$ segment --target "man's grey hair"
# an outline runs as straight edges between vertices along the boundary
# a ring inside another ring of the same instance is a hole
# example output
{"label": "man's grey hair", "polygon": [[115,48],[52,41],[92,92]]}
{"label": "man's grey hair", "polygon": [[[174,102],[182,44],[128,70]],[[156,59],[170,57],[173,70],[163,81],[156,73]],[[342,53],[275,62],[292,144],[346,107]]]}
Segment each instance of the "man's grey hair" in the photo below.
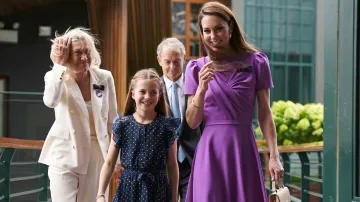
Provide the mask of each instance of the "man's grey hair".
{"label": "man's grey hair", "polygon": [[59,32],[55,32],[55,37],[58,38],[60,37],[65,38],[71,38],[72,42],[80,40],[85,40],[89,46],[90,50],[91,62],[90,67],[93,68],[99,68],[101,63],[101,59],[99,51],[96,48],[96,44],[99,44],[99,42],[96,38],[90,31],[90,29],[82,27],[77,27],[73,29],[68,28],[63,35],[57,33]]}
{"label": "man's grey hair", "polygon": [[180,54],[182,59],[186,55],[186,51],[184,46],[182,42],[176,38],[172,37],[173,38],[167,38],[163,39],[161,43],[158,45],[157,50],[157,56],[161,57],[162,50],[165,48],[169,50],[175,51],[176,52]]}

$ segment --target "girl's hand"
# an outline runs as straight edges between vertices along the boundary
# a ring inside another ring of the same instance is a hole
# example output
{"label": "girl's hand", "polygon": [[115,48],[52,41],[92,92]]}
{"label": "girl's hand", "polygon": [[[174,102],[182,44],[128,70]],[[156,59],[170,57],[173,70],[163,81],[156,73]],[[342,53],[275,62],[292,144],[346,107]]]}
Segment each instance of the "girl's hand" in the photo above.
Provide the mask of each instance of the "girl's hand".
{"label": "girl's hand", "polygon": [[56,38],[53,42],[53,44],[51,48],[51,52],[50,57],[54,64],[55,63],[64,66],[65,66],[68,60],[70,53],[71,43],[71,39],[69,38],[63,38],[59,37],[61,38]]}
{"label": "girl's hand", "polygon": [[284,174],[284,170],[282,165],[279,159],[280,158],[270,158],[269,163],[269,169],[271,176],[271,181],[278,181],[282,178]]}
{"label": "girl's hand", "polygon": [[205,93],[207,91],[208,87],[208,83],[212,80],[214,79],[214,69],[212,68],[212,64],[213,62],[211,61],[203,66],[199,73],[199,85],[198,89],[202,92]]}

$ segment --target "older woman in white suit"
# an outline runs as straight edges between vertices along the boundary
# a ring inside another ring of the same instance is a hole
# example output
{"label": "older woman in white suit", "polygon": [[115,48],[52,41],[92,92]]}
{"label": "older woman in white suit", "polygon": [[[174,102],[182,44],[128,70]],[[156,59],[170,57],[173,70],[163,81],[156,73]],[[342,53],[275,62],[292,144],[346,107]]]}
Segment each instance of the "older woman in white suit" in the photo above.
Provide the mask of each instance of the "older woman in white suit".
{"label": "older woman in white suit", "polygon": [[[54,64],[52,70],[48,71],[45,76],[45,87],[43,99],[46,106],[55,109],[55,120],[48,134],[39,158],[39,162],[49,166],[48,174],[50,181],[50,189],[53,202],[87,202],[96,201],[99,179],[99,175],[107,153],[111,138],[111,128],[114,121],[117,117],[117,108],[114,81],[111,72],[99,68],[101,61],[99,53],[95,46],[95,39],[85,28],[76,28],[71,30],[67,30],[64,35],[56,37],[53,41],[50,57]],[[120,169],[119,165],[116,169]]]}

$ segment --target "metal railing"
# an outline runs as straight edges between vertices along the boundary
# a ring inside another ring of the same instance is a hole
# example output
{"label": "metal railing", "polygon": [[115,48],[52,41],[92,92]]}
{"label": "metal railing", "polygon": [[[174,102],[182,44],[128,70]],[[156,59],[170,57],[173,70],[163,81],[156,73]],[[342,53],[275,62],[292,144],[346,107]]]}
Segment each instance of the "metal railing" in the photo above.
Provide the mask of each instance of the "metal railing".
{"label": "metal railing", "polygon": [[[0,137],[0,149],[2,150],[0,158],[0,201],[14,201],[15,198],[23,196],[27,197],[30,195],[38,194],[37,201],[41,202],[50,201],[52,200],[49,197],[49,184],[47,172],[48,169],[46,165],[40,164],[35,161],[31,161],[13,162],[12,160],[16,151],[19,150],[41,150],[44,141],[26,140],[16,139]],[[39,167],[38,172],[35,174],[19,177],[11,177],[11,171],[16,167],[28,166],[29,165],[38,165]],[[37,180],[37,188],[31,188],[17,192],[12,192],[11,187],[12,183],[15,183],[27,181],[31,181],[33,180]]]}
{"label": "metal railing", "polygon": [[[37,140],[26,140],[10,138],[0,137],[0,202],[21,201],[36,201],[40,202],[51,201],[51,198],[49,189],[48,170],[48,166],[41,164],[36,161],[25,161],[17,162],[12,161],[16,151],[23,150],[27,152],[32,151],[40,151],[42,148],[44,142]],[[18,167],[24,167],[31,165],[36,165],[40,169],[30,169],[33,174],[19,177],[20,176],[13,176],[11,172]],[[114,175],[111,180],[109,188],[109,195],[112,196],[114,195],[117,187],[117,183]],[[32,180],[37,180],[34,184],[33,188],[28,188],[31,186],[23,185],[17,188],[22,189],[16,192],[11,190],[16,188],[16,186],[14,183],[24,182],[29,184],[29,181],[34,181]],[[26,199],[17,199],[21,197],[26,197]],[[109,197],[109,202],[112,201],[112,197]],[[37,160],[38,156],[37,154],[36,158]],[[26,187],[26,189],[22,188]]]}
{"label": "metal railing", "polygon": [[[323,195],[322,194],[322,169],[323,165],[322,161],[323,157],[322,156],[323,146],[303,146],[295,146],[279,147],[279,151],[284,168],[285,172],[283,177],[284,185],[288,187],[291,193],[291,200],[295,202],[322,202]],[[259,149],[262,166],[267,192],[270,193],[271,187],[271,182],[268,167],[269,153],[268,149]]]}

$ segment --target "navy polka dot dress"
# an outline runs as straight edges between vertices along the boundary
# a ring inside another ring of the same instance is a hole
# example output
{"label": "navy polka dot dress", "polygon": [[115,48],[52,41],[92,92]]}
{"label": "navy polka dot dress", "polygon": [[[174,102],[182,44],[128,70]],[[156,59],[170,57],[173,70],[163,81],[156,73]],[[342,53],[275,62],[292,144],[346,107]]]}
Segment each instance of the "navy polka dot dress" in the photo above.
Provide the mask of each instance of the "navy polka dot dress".
{"label": "navy polka dot dress", "polygon": [[170,187],[166,173],[167,149],[174,143],[181,120],[160,115],[157,115],[153,121],[149,124],[141,124],[136,121],[133,115],[129,115],[116,120],[113,126],[114,141],[117,142],[115,146],[121,150],[121,163],[124,168],[113,202],[170,202],[171,198]]}

